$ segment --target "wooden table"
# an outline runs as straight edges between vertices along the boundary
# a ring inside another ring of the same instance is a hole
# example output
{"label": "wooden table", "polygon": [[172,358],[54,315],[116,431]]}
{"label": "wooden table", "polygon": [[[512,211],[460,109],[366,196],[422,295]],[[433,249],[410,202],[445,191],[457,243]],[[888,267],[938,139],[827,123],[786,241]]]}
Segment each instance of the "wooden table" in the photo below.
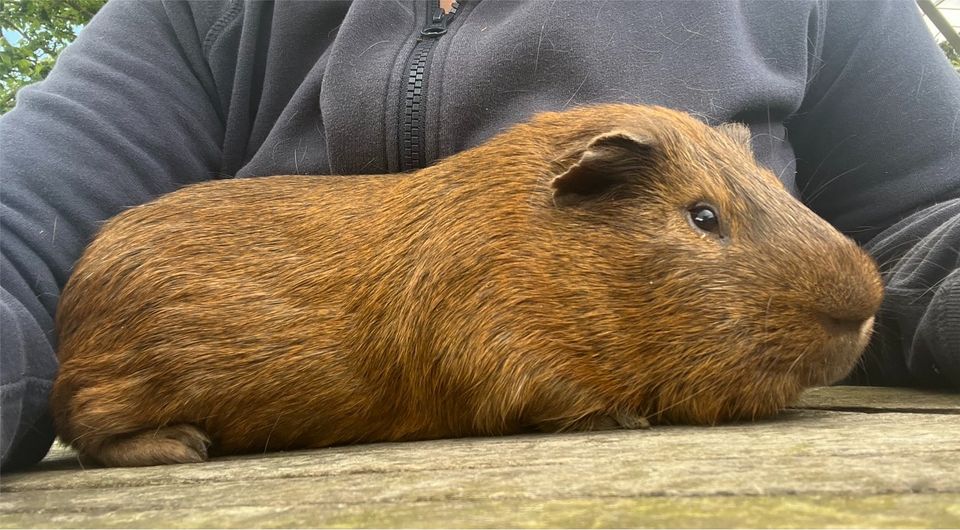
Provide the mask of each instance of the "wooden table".
{"label": "wooden table", "polygon": [[130,469],[81,469],[71,451],[57,447],[37,469],[0,477],[0,527],[328,527],[332,526],[395,527],[607,527],[630,526],[675,527],[960,527],[960,395],[897,389],[836,387],[812,390],[792,409],[769,421],[713,427],[656,427],[650,430],[505,437],[359,446],[219,459],[203,464]]}

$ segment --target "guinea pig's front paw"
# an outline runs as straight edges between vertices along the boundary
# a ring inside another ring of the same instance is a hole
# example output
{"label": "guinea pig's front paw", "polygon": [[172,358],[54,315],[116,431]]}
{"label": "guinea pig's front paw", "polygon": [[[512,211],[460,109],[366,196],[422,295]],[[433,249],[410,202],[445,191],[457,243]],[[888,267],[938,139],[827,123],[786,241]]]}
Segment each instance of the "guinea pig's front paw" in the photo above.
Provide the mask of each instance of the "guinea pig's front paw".
{"label": "guinea pig's front paw", "polygon": [[609,417],[615,421],[617,426],[613,428],[630,429],[647,429],[651,427],[649,420],[644,416],[633,413],[617,413]]}
{"label": "guinea pig's front paw", "polygon": [[646,417],[632,412],[615,412],[613,413],[595,413],[564,424],[558,424],[558,422],[547,422],[540,424],[540,430],[549,432],[564,431],[599,431],[625,429],[649,429],[651,425]]}

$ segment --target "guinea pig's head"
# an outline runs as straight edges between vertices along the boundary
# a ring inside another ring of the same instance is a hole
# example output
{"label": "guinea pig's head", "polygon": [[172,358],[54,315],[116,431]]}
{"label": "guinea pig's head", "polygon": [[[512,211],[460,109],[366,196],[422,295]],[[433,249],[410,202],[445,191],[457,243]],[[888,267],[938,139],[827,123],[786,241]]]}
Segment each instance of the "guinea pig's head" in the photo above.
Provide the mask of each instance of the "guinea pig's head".
{"label": "guinea pig's head", "polygon": [[722,420],[759,418],[782,409],[806,387],[829,384],[848,374],[867,345],[882,296],[882,283],[873,260],[858,246],[791,196],[773,173],[758,164],[751,153],[749,129],[741,125],[708,126],[683,113],[660,108],[622,106],[605,127],[594,123],[589,134],[573,141],[566,155],[556,162],[550,188],[553,212],[572,240],[585,241],[589,250],[575,282],[607,306],[602,316],[585,325],[606,336],[597,360],[621,380],[608,383],[623,407],[638,407],[660,422],[715,423]]}

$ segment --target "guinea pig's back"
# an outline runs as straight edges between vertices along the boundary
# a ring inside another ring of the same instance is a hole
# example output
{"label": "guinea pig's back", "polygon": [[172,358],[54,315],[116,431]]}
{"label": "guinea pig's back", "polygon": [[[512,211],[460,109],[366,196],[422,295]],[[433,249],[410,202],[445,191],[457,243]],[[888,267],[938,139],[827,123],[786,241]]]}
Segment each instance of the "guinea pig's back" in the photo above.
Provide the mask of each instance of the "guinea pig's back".
{"label": "guinea pig's back", "polygon": [[[60,362],[68,360],[80,345],[76,333],[94,333],[97,339],[104,340],[112,327],[122,328],[125,335],[134,335],[129,326],[156,327],[155,318],[172,317],[169,311],[160,315],[149,309],[178,302],[216,306],[217,292],[240,291],[252,284],[251,277],[276,276],[274,284],[282,282],[284,272],[297,268],[298,247],[303,241],[303,232],[318,224],[332,224],[332,215],[310,220],[308,203],[317,190],[313,179],[282,177],[268,180],[252,179],[213,182],[187,187],[147,204],[129,209],[107,222],[76,264],[59,302],[57,315]],[[90,326],[91,320],[99,321],[99,326]],[[263,267],[264,262],[275,263],[270,267]]]}

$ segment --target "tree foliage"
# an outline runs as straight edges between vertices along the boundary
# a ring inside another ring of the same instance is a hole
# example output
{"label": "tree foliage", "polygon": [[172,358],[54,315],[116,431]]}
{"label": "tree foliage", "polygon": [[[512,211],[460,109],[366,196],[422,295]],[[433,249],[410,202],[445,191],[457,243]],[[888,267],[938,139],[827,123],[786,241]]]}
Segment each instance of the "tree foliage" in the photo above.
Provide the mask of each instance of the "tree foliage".
{"label": "tree foliage", "polygon": [[106,0],[0,0],[0,27],[2,31],[0,38],[0,114],[13,108],[16,91],[21,87],[43,79],[51,69],[57,56],[76,36],[77,31],[102,7]]}
{"label": "tree foliage", "polygon": [[960,52],[954,49],[948,42],[945,41],[940,43],[940,46],[956,71],[960,74]]}

